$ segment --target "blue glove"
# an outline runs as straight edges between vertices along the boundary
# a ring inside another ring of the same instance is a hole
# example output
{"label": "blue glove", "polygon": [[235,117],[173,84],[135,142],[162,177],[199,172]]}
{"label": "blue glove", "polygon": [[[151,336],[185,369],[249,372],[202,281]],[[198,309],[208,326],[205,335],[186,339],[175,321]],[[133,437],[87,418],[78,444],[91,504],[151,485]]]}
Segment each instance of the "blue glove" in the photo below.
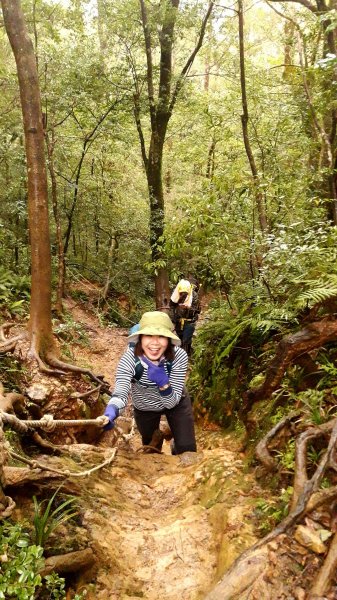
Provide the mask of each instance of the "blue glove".
{"label": "blue glove", "polygon": [[106,431],[111,430],[114,426],[114,420],[118,417],[119,413],[119,411],[117,407],[112,404],[108,404],[103,414],[109,418],[109,423],[102,428]]}
{"label": "blue glove", "polygon": [[148,366],[147,376],[149,380],[155,383],[160,387],[162,387],[167,384],[169,384],[169,378],[165,370],[164,365],[164,361],[160,362],[159,365],[155,365],[145,357],[142,356],[142,361],[144,361]]}

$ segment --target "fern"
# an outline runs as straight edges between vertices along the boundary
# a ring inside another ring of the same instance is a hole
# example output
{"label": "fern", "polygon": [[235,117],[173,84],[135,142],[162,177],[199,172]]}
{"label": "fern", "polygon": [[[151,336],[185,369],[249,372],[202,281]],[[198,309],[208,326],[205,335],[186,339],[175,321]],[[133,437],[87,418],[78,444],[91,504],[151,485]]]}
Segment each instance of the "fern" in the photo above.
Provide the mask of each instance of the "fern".
{"label": "fern", "polygon": [[296,300],[296,304],[299,308],[303,308],[307,306],[311,306],[322,303],[327,300],[332,298],[337,297],[337,275],[331,275],[324,279],[314,280],[303,282],[307,284],[309,288],[300,294]]}

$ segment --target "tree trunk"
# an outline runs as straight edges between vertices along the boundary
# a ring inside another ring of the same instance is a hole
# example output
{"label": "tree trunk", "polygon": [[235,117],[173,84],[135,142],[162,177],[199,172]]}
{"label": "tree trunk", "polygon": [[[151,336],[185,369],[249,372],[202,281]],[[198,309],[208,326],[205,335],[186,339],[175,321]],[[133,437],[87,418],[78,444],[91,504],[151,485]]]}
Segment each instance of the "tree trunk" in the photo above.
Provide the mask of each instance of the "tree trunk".
{"label": "tree trunk", "polygon": [[243,5],[243,0],[238,0],[239,33],[240,66],[240,70],[241,92],[243,113],[241,117],[244,143],[247,156],[250,166],[254,183],[254,191],[260,227],[262,232],[266,231],[268,226],[263,197],[260,188],[260,180],[253,152],[250,143],[248,128],[248,122],[249,118],[247,97],[246,90],[245,65],[244,42],[244,28]]}
{"label": "tree trunk", "polygon": [[20,0],[1,0],[5,27],[16,61],[19,84],[24,129],[28,179],[28,206],[31,253],[31,298],[29,328],[32,355],[47,355],[53,348],[53,341],[51,317],[51,266],[47,179],[44,149],[44,136],[38,76],[34,49],[28,33],[21,7]]}
{"label": "tree trunk", "polygon": [[140,117],[140,83],[135,75],[134,111],[135,119],[140,141],[142,157],[147,177],[150,205],[150,239],[152,259],[155,269],[155,285],[156,305],[157,309],[165,309],[169,301],[169,281],[166,266],[166,260],[163,249],[164,239],[164,202],[162,169],[163,151],[167,128],[170,119],[179,93],[188,72],[202,44],[207,23],[210,17],[214,2],[210,2],[200,30],[199,38],[194,49],[181,72],[174,89],[171,95],[172,67],[172,54],[175,26],[180,0],[170,0],[166,2],[161,29],[159,33],[160,49],[160,57],[158,98],[155,100],[155,90],[153,72],[153,50],[151,24],[148,18],[146,0],[139,0],[144,37],[147,66],[147,84],[151,137],[149,150],[147,155]]}
{"label": "tree trunk", "polygon": [[56,227],[57,255],[58,253],[58,277],[56,298],[55,307],[56,311],[61,315],[63,312],[63,307],[62,300],[64,296],[65,270],[65,261],[64,257],[61,224],[58,203],[57,184],[54,166],[54,160],[53,156],[55,144],[55,132],[52,126],[51,133],[51,141],[49,138],[48,133],[45,134],[48,157],[48,165],[51,181],[51,190],[53,211]]}

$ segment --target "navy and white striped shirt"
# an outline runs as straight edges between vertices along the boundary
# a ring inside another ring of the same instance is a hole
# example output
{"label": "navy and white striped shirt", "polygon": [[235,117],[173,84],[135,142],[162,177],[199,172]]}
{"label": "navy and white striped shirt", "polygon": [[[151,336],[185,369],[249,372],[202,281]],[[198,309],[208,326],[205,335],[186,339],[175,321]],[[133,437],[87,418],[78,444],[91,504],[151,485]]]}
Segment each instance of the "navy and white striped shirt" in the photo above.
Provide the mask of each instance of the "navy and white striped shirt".
{"label": "navy and white striped shirt", "polygon": [[131,387],[131,393],[132,403],[135,408],[145,411],[161,411],[175,407],[181,399],[188,363],[188,357],[186,352],[181,347],[174,346],[175,354],[170,373],[168,373],[167,362],[165,361],[165,370],[169,377],[170,387],[165,390],[160,391],[157,385],[148,379],[147,374],[148,366],[143,362],[144,371],[139,381],[136,380],[132,381],[135,374],[135,368],[136,358],[134,354],[134,348],[128,348],[121,358],[117,368],[115,386],[112,396],[109,403],[114,405],[121,411],[126,407]]}

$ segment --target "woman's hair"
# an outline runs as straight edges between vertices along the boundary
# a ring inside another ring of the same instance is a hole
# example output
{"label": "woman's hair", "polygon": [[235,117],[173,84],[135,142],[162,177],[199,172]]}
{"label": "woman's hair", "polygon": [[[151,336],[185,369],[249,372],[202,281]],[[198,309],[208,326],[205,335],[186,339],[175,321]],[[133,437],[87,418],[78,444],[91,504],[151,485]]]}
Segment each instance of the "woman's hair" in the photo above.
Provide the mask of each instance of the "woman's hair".
{"label": "woman's hair", "polygon": [[[173,361],[175,356],[174,344],[172,342],[170,338],[166,338],[168,339],[168,345],[164,353],[165,359],[171,361]],[[134,355],[138,357],[143,355],[143,349],[142,351],[141,341],[142,335],[140,335],[134,349]]]}

